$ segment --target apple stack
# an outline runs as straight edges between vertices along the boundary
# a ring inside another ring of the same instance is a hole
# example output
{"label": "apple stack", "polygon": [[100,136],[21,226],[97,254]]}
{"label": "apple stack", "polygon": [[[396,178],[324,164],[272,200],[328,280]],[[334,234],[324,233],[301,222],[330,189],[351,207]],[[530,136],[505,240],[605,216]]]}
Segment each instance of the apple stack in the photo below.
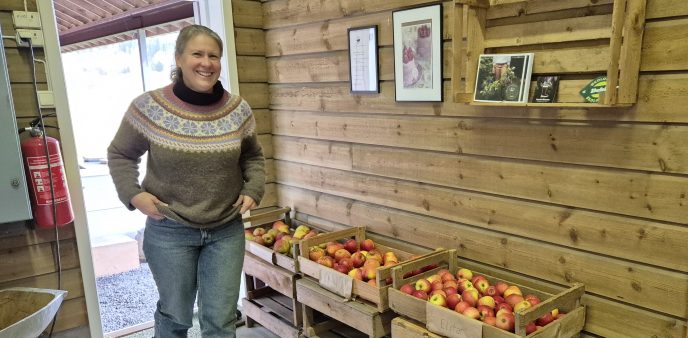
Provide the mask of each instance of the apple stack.
{"label": "apple stack", "polygon": [[252,226],[245,230],[245,240],[244,273],[246,280],[247,298],[243,299],[243,312],[247,315],[247,326],[252,326],[255,321],[277,335],[298,338],[303,323],[301,313],[301,306],[296,299],[296,281],[300,276],[297,263],[293,253],[298,251],[298,244],[301,239],[313,237],[322,232],[305,224],[300,224],[294,230],[289,216],[290,208],[286,207],[269,212],[256,214],[244,219],[244,222],[250,222]]}
{"label": "apple stack", "polygon": [[[448,250],[426,256],[422,259],[399,265],[393,269],[394,289],[390,289],[389,296],[390,307],[398,313],[427,324],[428,330],[441,335],[452,336],[453,331],[472,332],[471,336],[509,337],[526,336],[532,333],[543,334],[548,337],[569,337],[581,331],[583,327],[586,309],[578,304],[584,290],[583,285],[578,284],[555,295],[501,280],[463,268],[457,268],[456,250]],[[417,275],[409,274],[414,270],[433,261],[437,261],[437,268]]]}
{"label": "apple stack", "polygon": [[[309,239],[305,239],[300,243],[299,268],[304,278],[297,281],[297,300],[304,305],[304,313],[316,310],[336,321],[374,337],[379,337],[389,334],[391,329],[391,319],[397,315],[388,309],[387,290],[392,286],[391,268],[402,262],[415,258],[414,254],[368,238],[364,227],[353,227],[344,230],[323,234]],[[307,314],[304,318],[304,332],[315,329],[309,325],[310,318]]]}

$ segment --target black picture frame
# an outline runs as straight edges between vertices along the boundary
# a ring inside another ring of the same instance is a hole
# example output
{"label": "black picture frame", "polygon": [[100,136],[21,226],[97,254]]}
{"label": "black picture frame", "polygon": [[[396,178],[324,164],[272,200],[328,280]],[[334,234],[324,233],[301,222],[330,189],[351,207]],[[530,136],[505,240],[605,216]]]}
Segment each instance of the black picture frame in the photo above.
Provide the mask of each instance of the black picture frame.
{"label": "black picture frame", "polygon": [[349,56],[349,72],[350,92],[353,94],[372,94],[380,92],[379,75],[378,46],[378,29],[376,24],[371,26],[353,27],[347,30]]}

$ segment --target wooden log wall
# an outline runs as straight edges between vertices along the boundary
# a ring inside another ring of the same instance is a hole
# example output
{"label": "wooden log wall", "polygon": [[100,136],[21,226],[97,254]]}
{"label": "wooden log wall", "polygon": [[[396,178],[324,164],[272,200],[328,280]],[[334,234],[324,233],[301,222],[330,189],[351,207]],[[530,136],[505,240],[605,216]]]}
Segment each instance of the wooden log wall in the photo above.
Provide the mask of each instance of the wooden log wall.
{"label": "wooden log wall", "polygon": [[240,0],[232,2],[237,58],[239,89],[241,95],[245,98],[252,108],[256,119],[259,137],[266,159],[266,192],[259,208],[273,207],[277,205],[277,197],[275,181],[271,127],[271,119],[269,107],[267,64],[265,54],[265,33],[263,29],[263,15],[262,2],[255,0]]}
{"label": "wooden log wall", "polygon": [[[54,289],[58,288],[57,243],[54,230],[28,230],[17,234],[0,237],[0,289],[17,286]],[[68,294],[58,313],[54,333],[88,325],[86,306],[76,240],[73,224],[60,228],[59,235],[61,265],[62,263],[61,289],[67,290]],[[38,116],[38,107],[33,80],[30,51],[25,48],[17,48],[15,41],[4,39],[4,51],[7,61],[12,94],[18,128],[27,127],[29,122]],[[12,10],[24,10],[24,0],[5,0],[0,3],[0,22],[3,37],[15,35],[12,21]],[[39,62],[35,65],[38,89],[47,90],[46,75],[43,64]],[[37,12],[36,1],[28,1],[28,10]],[[38,47],[35,51],[36,59],[44,59],[44,52]],[[46,124],[56,126],[58,121],[53,117],[45,119]],[[59,139],[58,133],[48,128],[48,135]],[[43,109],[44,114],[56,113],[53,109]],[[28,136],[22,134],[22,139]]]}
{"label": "wooden log wall", "polygon": [[[453,1],[443,1],[444,75],[445,103],[395,103],[392,32],[392,11],[410,6],[437,3],[429,0],[271,0],[263,2],[265,46],[253,45],[246,50],[266,52],[275,171],[279,204],[293,207],[301,219],[346,226],[365,225],[375,233],[428,249],[439,247],[457,248],[469,266],[500,276],[524,280],[554,289],[576,282],[585,283],[586,334],[609,337],[686,337],[688,310],[688,110],[688,2],[675,0],[648,0],[637,104],[627,108],[567,108],[481,107],[451,102]],[[377,95],[350,95],[346,28],[377,24],[379,37],[381,93]],[[581,17],[609,9],[611,1],[575,0],[582,3]],[[525,9],[491,24],[515,24]],[[605,69],[607,65],[574,58],[593,69]],[[547,63],[535,65],[546,73]],[[573,80],[568,85],[583,86]]]}

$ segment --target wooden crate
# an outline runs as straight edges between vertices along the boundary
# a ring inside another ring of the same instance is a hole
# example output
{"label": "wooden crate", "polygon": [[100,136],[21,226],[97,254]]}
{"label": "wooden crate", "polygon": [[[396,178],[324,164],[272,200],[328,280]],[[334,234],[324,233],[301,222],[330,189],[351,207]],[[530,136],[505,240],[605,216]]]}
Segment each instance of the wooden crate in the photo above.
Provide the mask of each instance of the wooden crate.
{"label": "wooden crate", "polygon": [[391,337],[394,338],[441,338],[442,336],[433,333],[426,329],[424,324],[417,322],[407,318],[397,317],[392,320]]}
{"label": "wooden crate", "polygon": [[[558,294],[553,294],[535,289],[524,285],[503,281],[508,284],[518,286],[524,294],[533,294],[539,297],[542,301],[539,305],[522,312],[513,312],[516,320],[516,334],[505,331],[466,317],[454,311],[411,296],[397,289],[407,283],[412,283],[442,268],[446,268],[453,272],[458,270],[458,262],[455,249],[429,254],[420,259],[398,265],[392,270],[394,287],[388,290],[390,308],[400,314],[426,324],[429,331],[448,337],[474,337],[507,338],[526,337],[525,328],[526,324],[555,309],[560,309],[568,314],[564,317],[557,320],[532,333],[528,337],[566,338],[577,335],[583,329],[585,318],[585,307],[580,305],[580,299],[584,292],[584,286],[578,283]],[[403,277],[410,272],[433,262],[437,264],[438,268],[415,276]],[[474,274],[481,274],[493,285],[500,280],[474,270]]]}
{"label": "wooden crate", "polygon": [[[393,311],[379,312],[378,308],[367,303],[354,300],[347,300],[323,288],[316,282],[308,278],[304,278],[296,281],[297,297],[303,308],[303,334],[307,337],[322,337],[324,332],[328,332],[342,324],[354,329],[372,338],[380,338],[391,333],[391,321],[396,315]],[[316,324],[313,314],[315,310],[333,319]]]}
{"label": "wooden crate", "polygon": [[294,324],[295,314],[301,312],[300,305],[294,307],[293,299],[287,297],[270,289],[269,287],[264,287],[265,290],[261,296],[253,299],[245,298],[242,301],[242,310],[246,317],[246,327],[253,327],[256,322],[278,336],[286,338],[300,338],[300,324]]}
{"label": "wooden crate", "polygon": [[[271,247],[267,247],[252,241],[245,240],[245,251],[254,255],[260,259],[271,264],[281,267],[293,273],[298,273],[299,271],[297,258],[299,250],[298,247],[300,241],[294,241],[291,250],[292,256],[287,255],[275,252]],[[243,219],[244,223],[249,222],[252,224],[246,230],[252,231],[258,227],[269,228],[274,221],[281,220],[290,226],[290,228],[296,225],[295,222],[292,222],[289,216],[291,210],[288,206],[268,212],[254,215]],[[323,232],[324,230],[308,225],[312,229]]]}
{"label": "wooden crate", "polygon": [[[391,266],[386,267],[382,266],[377,269],[376,286],[374,286],[362,281],[354,279],[349,276],[332,269],[319,264],[309,259],[309,248],[321,244],[351,238],[355,238],[359,244],[366,239],[365,231],[365,227],[354,227],[352,228],[338,231],[321,235],[301,241],[300,248],[300,254],[298,258],[301,273],[315,279],[326,289],[346,298],[356,297],[361,298],[374,304],[381,313],[389,308],[387,297],[387,290],[391,285]],[[391,251],[395,253],[397,257],[401,261],[406,261],[414,257],[413,253],[408,252],[376,243],[376,248],[383,252]]]}

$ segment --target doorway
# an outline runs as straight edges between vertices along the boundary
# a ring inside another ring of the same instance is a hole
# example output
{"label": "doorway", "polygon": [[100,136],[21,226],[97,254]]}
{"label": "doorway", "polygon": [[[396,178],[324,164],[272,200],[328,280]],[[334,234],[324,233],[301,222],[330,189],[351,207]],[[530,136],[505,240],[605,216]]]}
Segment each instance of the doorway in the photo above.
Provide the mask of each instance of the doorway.
{"label": "doorway", "polygon": [[[62,47],[61,55],[79,165],[79,173],[82,185],[102,326],[106,336],[117,336],[152,325],[157,297],[157,291],[142,251],[143,231],[146,216],[137,211],[129,211],[119,200],[107,166],[107,150],[131,101],[143,92],[170,84],[169,75],[174,63],[174,44],[180,29],[194,23],[193,17],[156,26],[143,28]],[[139,168],[141,178],[145,172],[145,154]]]}

